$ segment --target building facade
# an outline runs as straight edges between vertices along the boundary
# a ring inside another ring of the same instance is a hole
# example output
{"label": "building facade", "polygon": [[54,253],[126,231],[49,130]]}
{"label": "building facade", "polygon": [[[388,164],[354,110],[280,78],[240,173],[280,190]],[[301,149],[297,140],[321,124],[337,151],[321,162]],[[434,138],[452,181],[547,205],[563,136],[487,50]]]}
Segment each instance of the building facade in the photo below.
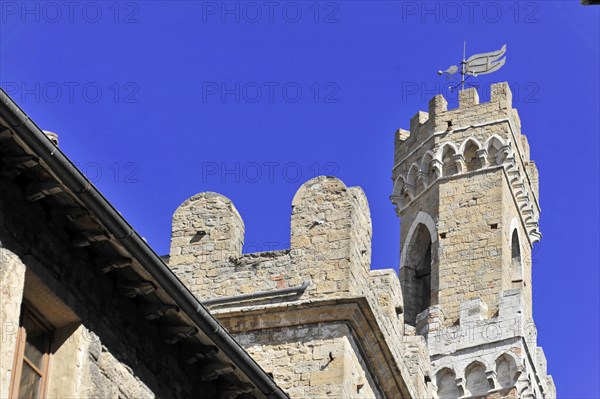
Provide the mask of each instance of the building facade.
{"label": "building facade", "polygon": [[169,266],[292,398],[471,398],[555,398],[555,388],[547,373],[543,350],[537,346],[531,306],[531,253],[533,244],[541,238],[539,230],[538,176],[506,82],[493,85],[490,102],[480,103],[475,89],[460,91],[460,108],[449,111],[442,95],[432,98],[427,113],[419,112],[411,119],[409,131],[399,129],[395,135],[392,201],[401,220],[401,259],[399,280],[393,270],[370,270],[371,226],[368,202],[360,187],[347,187],[335,177],[317,177],[300,187],[292,202],[290,249],[242,255],[244,224],[232,201],[216,193],[200,193],[185,201],[174,213]]}
{"label": "building facade", "polygon": [[207,311],[174,275],[138,234],[59,149],[56,134],[46,134],[0,89],[0,398],[96,398],[100,399],[183,398],[203,397],[223,399],[246,398],[284,398],[288,397]]}
{"label": "building facade", "polygon": [[321,176],[302,184],[292,200],[290,249],[244,254],[244,221],[231,201],[218,193],[204,192],[187,199],[174,212],[169,256],[158,257],[45,135],[3,94],[0,110],[2,167],[0,206],[2,345],[0,352],[0,397],[17,397],[38,388],[34,397],[161,398],[417,398],[556,398],[556,392],[541,348],[537,346],[532,310],[531,248],[540,239],[538,177],[507,83],[492,85],[490,102],[480,103],[475,89],[461,91],[459,108],[449,110],[442,95],[431,99],[428,112],[419,112],[410,120],[410,129],[395,132],[392,202],[400,219],[400,270],[371,270],[371,217],[365,193],[333,177]]}

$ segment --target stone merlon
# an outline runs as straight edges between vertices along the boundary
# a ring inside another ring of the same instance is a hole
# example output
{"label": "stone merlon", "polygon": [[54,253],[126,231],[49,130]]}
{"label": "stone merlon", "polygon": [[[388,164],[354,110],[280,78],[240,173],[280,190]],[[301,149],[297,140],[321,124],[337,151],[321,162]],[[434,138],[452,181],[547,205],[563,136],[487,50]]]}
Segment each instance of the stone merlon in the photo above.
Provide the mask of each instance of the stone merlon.
{"label": "stone merlon", "polygon": [[[290,248],[276,251],[242,254],[244,238],[244,223],[230,200],[216,193],[200,193],[185,201],[173,214],[173,232],[169,265],[197,297],[205,302],[224,325],[251,347],[259,342],[266,348],[261,351],[275,351],[261,363],[267,370],[272,368],[270,361],[280,347],[285,345],[287,353],[299,358],[304,356],[293,342],[314,322],[329,326],[333,359],[344,354],[339,339],[357,340],[353,345],[364,348],[365,361],[379,365],[356,373],[367,373],[356,384],[369,386],[363,390],[365,397],[380,397],[377,391],[385,397],[420,397],[429,395],[431,372],[424,340],[420,337],[404,335],[403,302],[398,276],[394,270],[370,270],[372,229],[368,200],[360,187],[348,187],[337,178],[321,176],[310,180],[299,188],[292,200]],[[291,392],[301,398],[326,394],[316,388],[311,392],[313,382],[320,387],[337,381],[331,388],[335,392],[344,384],[354,384],[353,377],[332,376],[331,379],[310,377],[311,389],[293,385]],[[287,331],[288,339],[262,342],[267,331]],[[302,339],[321,346],[320,332]],[[369,383],[373,379],[380,380],[379,384]],[[354,398],[355,387],[348,391]],[[260,331],[251,336],[247,331]],[[290,375],[282,375],[285,382]],[[339,322],[348,326],[341,329]]]}

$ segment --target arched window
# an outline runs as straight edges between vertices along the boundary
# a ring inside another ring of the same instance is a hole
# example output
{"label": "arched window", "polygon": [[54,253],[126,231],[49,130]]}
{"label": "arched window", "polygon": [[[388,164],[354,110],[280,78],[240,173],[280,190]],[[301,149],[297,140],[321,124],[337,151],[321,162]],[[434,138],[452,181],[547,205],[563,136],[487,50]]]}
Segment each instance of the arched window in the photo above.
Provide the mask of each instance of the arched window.
{"label": "arched window", "polygon": [[522,264],[520,243],[519,241],[518,230],[514,229],[512,234],[511,243],[511,278],[513,282],[519,282],[523,280]]}
{"label": "arched window", "polygon": [[423,192],[427,187],[428,179],[428,175],[422,172],[418,175],[416,182],[416,192],[419,193]]}
{"label": "arched window", "polygon": [[478,362],[474,362],[468,366],[465,373],[466,377],[466,388],[469,396],[484,395],[489,391],[490,387],[489,383],[486,376],[486,368],[482,363]]}
{"label": "arched window", "polygon": [[390,199],[396,207],[396,211],[403,208],[410,200],[406,189],[406,185],[402,176],[397,176]]}
{"label": "arched window", "polygon": [[469,141],[469,142],[465,148],[464,153],[464,158],[467,171],[473,171],[481,168],[482,166],[481,161],[477,154],[478,147],[473,141]]}
{"label": "arched window", "polygon": [[439,399],[455,399],[461,396],[458,386],[457,386],[455,373],[451,369],[445,368],[436,373],[436,378],[437,394]]}
{"label": "arched window", "polygon": [[412,197],[414,197],[417,193],[418,192],[417,188],[417,184],[418,166],[414,163],[409,170],[406,180],[407,185],[407,189],[408,189],[411,196]]}
{"label": "arched window", "polygon": [[421,180],[424,188],[437,178],[435,171],[432,168],[432,163],[433,157],[431,152],[427,152],[423,157],[421,161],[420,169],[422,176]]}
{"label": "arched window", "polygon": [[408,252],[404,256],[405,261],[401,271],[401,278],[403,285],[405,305],[405,323],[415,325],[417,315],[426,309],[431,305],[431,282],[432,248],[431,235],[428,228],[423,224],[419,224],[413,234],[410,243],[403,249]]}
{"label": "arched window", "polygon": [[442,154],[443,172],[443,176],[450,176],[456,174],[458,171],[454,157],[456,153],[453,148],[448,144],[444,149]]}
{"label": "arched window", "polygon": [[487,150],[488,154],[487,157],[488,165],[492,166],[499,164],[498,156],[499,152],[503,145],[499,138],[493,136],[488,142],[487,146]]}
{"label": "arched window", "polygon": [[504,388],[512,386],[516,382],[517,368],[515,360],[511,356],[504,354],[499,357],[496,361],[496,373],[498,382],[500,386]]}

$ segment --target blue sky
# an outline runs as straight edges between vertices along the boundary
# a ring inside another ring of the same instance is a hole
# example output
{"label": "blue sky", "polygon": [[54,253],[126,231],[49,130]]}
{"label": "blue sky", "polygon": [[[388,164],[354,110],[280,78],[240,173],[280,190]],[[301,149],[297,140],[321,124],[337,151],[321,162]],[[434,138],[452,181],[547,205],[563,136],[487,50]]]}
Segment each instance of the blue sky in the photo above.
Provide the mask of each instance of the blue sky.
{"label": "blue sky", "polygon": [[0,84],[42,128],[59,133],[62,148],[160,254],[168,254],[171,214],[182,201],[200,191],[217,191],[232,199],[245,220],[247,249],[251,251],[285,247],[289,241],[290,204],[294,193],[303,182],[318,174],[338,175],[348,186],[361,185],[369,198],[373,222],[373,268],[398,268],[399,256],[399,223],[389,202],[394,132],[398,127],[408,128],[410,118],[437,92],[447,94],[451,107],[456,106],[456,94],[449,93],[436,71],[460,62],[463,40],[467,40],[467,55],[495,50],[507,43],[507,64],[498,72],[478,78],[485,101],[490,82],[509,81],[540,175],[541,230],[544,236],[534,255],[534,316],[560,398],[599,398],[599,349],[599,133],[600,7],[582,7],[578,1],[424,2],[419,1],[245,2],[140,1],[136,2],[35,2],[5,1],[0,4]]}

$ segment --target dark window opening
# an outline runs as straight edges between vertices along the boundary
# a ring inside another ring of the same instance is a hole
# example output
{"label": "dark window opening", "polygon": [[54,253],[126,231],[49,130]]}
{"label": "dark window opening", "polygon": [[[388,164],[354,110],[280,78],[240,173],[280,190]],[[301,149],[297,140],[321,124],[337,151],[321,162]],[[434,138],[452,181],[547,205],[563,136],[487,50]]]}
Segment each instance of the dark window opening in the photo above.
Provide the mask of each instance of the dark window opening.
{"label": "dark window opening", "polygon": [[420,224],[415,231],[410,243],[406,247],[407,252],[404,256],[404,262],[400,272],[400,276],[404,297],[404,322],[412,326],[416,326],[416,316],[431,306],[432,302],[432,271],[433,251],[432,247],[431,234],[425,225]]}
{"label": "dark window opening", "polygon": [[418,300],[420,301],[417,309],[417,314],[430,307],[431,301],[431,242],[429,241],[427,248],[423,257],[419,263],[416,272],[416,277],[420,293]]}
{"label": "dark window opening", "polygon": [[518,282],[523,280],[522,271],[522,261],[521,257],[520,244],[516,228],[513,232],[511,242],[511,277],[513,282]]}

